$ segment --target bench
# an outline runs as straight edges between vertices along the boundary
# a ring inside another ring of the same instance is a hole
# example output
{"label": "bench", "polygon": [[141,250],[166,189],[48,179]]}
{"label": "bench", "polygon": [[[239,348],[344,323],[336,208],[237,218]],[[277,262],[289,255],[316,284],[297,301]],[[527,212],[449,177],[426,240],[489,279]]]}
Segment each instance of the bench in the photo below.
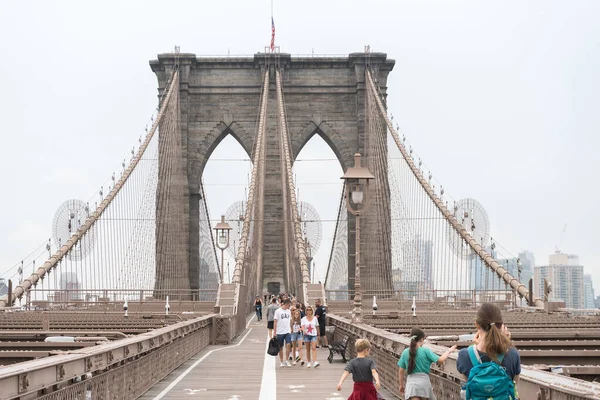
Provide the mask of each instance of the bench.
{"label": "bench", "polygon": [[330,354],[329,355],[327,359],[328,359],[329,363],[333,363],[333,358],[336,353],[340,355],[341,355],[342,358],[344,363],[347,361],[345,356],[346,350],[349,340],[349,336],[345,335],[341,341],[334,342],[334,343],[328,346]]}

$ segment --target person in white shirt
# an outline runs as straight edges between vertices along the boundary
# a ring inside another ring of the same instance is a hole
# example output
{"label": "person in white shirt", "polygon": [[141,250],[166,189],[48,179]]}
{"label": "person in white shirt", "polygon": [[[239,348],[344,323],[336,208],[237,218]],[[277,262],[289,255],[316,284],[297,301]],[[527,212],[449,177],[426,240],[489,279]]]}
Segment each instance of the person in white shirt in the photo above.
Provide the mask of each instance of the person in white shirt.
{"label": "person in white shirt", "polygon": [[306,343],[306,354],[308,363],[306,367],[311,368],[311,351],[312,353],[312,361],[314,361],[314,367],[316,368],[320,365],[317,359],[317,352],[316,347],[319,336],[319,326],[318,319],[314,316],[314,312],[312,306],[306,306],[306,315],[301,321],[301,327],[303,334],[303,342]]}
{"label": "person in white shirt", "polygon": [[[285,299],[281,307],[275,311],[274,320],[274,329],[280,348],[279,355],[281,368],[282,367],[286,366],[291,367],[290,361],[287,361],[290,355],[291,341],[291,313],[289,309],[291,303],[289,299]],[[286,353],[285,358],[286,360],[284,365],[283,350],[284,343],[285,343]]]}

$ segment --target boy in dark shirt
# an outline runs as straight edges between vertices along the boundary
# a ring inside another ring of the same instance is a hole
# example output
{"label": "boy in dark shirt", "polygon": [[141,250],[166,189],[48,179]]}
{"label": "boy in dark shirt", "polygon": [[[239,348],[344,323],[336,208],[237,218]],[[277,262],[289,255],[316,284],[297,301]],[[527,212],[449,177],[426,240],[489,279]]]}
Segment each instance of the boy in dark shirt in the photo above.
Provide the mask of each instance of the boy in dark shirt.
{"label": "boy in dark shirt", "polygon": [[[354,385],[353,391],[348,400],[377,400],[377,392],[380,387],[380,382],[374,361],[368,357],[371,346],[369,341],[365,339],[358,339],[355,343],[355,348],[357,352],[357,357],[353,359],[347,364],[343,373],[337,386],[337,390],[340,391],[343,383],[350,373],[353,375]],[[372,383],[375,378],[375,384]]]}

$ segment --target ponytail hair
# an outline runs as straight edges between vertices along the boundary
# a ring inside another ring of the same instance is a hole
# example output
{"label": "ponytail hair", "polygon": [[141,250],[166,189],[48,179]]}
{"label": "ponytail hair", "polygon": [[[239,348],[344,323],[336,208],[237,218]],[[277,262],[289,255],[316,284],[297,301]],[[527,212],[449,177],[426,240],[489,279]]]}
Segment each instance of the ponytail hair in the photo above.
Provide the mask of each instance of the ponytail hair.
{"label": "ponytail hair", "polygon": [[408,366],[407,370],[408,374],[412,373],[416,367],[417,343],[421,340],[425,338],[425,334],[421,329],[417,328],[413,328],[411,331],[410,338],[411,340],[409,350],[409,355]]}
{"label": "ponytail hair", "polygon": [[489,303],[485,303],[478,309],[476,320],[477,325],[486,333],[483,348],[486,354],[494,361],[498,363],[498,355],[502,354],[506,354],[509,349],[513,346],[512,341],[502,332],[503,320],[501,311],[495,304]]}

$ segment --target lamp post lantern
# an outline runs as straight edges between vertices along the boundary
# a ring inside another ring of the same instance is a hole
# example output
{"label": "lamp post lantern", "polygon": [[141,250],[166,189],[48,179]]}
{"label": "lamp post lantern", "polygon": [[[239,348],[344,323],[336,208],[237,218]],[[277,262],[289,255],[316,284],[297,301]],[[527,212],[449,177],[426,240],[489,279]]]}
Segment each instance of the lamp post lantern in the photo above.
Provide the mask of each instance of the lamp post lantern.
{"label": "lamp post lantern", "polygon": [[232,229],[229,224],[225,220],[225,215],[221,215],[221,221],[213,228],[216,232],[217,240],[216,246],[221,250],[221,273],[220,280],[222,284],[224,281],[224,253],[225,249],[229,247],[230,241],[230,232]]}
{"label": "lamp post lantern", "polygon": [[362,322],[362,301],[360,287],[360,216],[366,209],[368,205],[368,192],[370,181],[375,178],[367,168],[361,166],[361,155],[357,152],[354,156],[354,166],[347,169],[345,174],[341,177],[345,182],[346,207],[349,212],[355,216],[356,223],[355,266],[354,299],[353,322]]}

